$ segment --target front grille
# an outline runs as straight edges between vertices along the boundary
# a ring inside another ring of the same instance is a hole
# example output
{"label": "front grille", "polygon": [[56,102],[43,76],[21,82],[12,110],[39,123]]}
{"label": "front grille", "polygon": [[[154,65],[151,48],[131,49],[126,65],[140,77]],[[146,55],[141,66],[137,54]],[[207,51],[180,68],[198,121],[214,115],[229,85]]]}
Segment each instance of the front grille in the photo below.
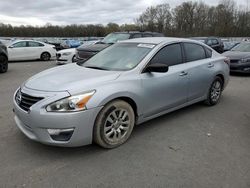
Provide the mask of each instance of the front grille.
{"label": "front grille", "polygon": [[77,57],[80,59],[88,59],[96,54],[98,52],[84,51],[78,50],[77,53]]}
{"label": "front grille", "polygon": [[230,63],[239,63],[239,60],[230,60]]}
{"label": "front grille", "polygon": [[28,112],[31,106],[38,102],[39,101],[43,99],[43,97],[37,97],[31,96],[27,94],[23,93],[19,91],[18,91],[15,98],[17,103],[20,107],[21,108],[25,111]]}

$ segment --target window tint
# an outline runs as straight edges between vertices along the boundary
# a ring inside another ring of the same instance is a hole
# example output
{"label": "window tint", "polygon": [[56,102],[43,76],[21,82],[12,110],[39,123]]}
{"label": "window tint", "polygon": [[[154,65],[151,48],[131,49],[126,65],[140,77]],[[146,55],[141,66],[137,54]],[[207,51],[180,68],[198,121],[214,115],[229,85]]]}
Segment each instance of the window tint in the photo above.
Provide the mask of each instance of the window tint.
{"label": "window tint", "polygon": [[186,62],[194,61],[202,59],[205,59],[206,57],[205,51],[203,47],[200,45],[192,43],[184,43],[184,47],[186,54]]}
{"label": "window tint", "polygon": [[26,42],[24,41],[22,42],[18,42],[12,45],[14,48],[25,47],[26,47]]}
{"label": "window tint", "polygon": [[142,36],[142,34],[138,33],[139,34],[135,34],[131,37],[134,38],[141,38]]}
{"label": "window tint", "polygon": [[150,64],[157,63],[165,64],[169,66],[180,64],[183,62],[182,56],[181,45],[179,44],[171,44],[173,45],[169,45],[160,50],[152,59]]}
{"label": "window tint", "polygon": [[27,46],[32,47],[36,47],[45,46],[42,44],[37,42],[33,42],[32,41],[28,42],[29,45]]}

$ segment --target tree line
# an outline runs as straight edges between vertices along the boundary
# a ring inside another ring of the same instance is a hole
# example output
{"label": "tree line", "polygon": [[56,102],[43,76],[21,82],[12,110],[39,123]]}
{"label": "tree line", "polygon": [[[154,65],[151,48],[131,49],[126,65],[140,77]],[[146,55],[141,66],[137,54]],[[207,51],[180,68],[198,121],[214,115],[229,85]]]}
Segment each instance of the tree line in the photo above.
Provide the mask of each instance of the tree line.
{"label": "tree line", "polygon": [[0,36],[11,37],[15,36],[16,37],[81,37],[94,36],[101,37],[111,32],[122,31],[152,31],[164,33],[167,36],[189,37],[190,36],[211,36],[209,35],[225,37],[250,37],[250,12],[247,7],[239,7],[234,0],[221,0],[217,6],[210,6],[203,2],[190,1],[184,2],[178,6],[173,8],[172,9],[168,3],[148,7],[138,18],[135,18],[135,24],[127,24],[119,25],[115,23],[110,23],[106,25],[99,24],[93,25],[78,25],[76,24],[64,26],[51,25],[49,23],[43,26],[13,26],[9,24],[0,24]]}

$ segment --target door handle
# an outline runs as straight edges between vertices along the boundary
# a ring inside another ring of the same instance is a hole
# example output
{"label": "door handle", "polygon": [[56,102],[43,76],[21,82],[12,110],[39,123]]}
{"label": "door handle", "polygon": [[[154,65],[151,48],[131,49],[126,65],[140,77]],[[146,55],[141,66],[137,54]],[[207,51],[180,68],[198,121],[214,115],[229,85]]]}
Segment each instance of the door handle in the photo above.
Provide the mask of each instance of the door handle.
{"label": "door handle", "polygon": [[188,75],[188,72],[183,71],[178,75],[180,76],[184,76]]}
{"label": "door handle", "polygon": [[214,64],[210,63],[208,64],[208,68],[210,68],[214,67]]}

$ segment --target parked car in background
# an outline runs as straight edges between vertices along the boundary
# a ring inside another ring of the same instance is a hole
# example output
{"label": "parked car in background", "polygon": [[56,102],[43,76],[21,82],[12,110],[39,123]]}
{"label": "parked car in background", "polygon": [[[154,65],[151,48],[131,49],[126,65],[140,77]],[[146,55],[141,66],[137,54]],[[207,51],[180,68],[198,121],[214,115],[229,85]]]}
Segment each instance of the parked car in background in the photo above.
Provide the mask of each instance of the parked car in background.
{"label": "parked car in background", "polygon": [[242,42],[236,46],[229,51],[226,52],[222,54],[230,59],[230,71],[233,72],[246,73],[250,73],[250,42]]}
{"label": "parked car in background", "polygon": [[217,37],[193,37],[190,39],[197,40],[206,44],[212,48],[219,53],[223,53],[224,51],[224,45],[221,39]]}
{"label": "parked car in background", "polygon": [[231,50],[231,49],[240,43],[241,42],[223,42],[224,46],[224,52]]}
{"label": "parked car in background", "polygon": [[77,40],[65,40],[61,43],[61,47],[62,49],[75,48],[79,47],[82,43],[81,41]]}
{"label": "parked car in background", "polygon": [[30,40],[17,40],[12,43],[8,44],[7,48],[9,57],[9,61],[35,60],[39,59],[45,61],[47,61],[51,59],[56,57],[56,51],[54,46],[42,42]]}
{"label": "parked car in background", "polygon": [[107,48],[85,62],[66,65],[44,71],[29,79],[15,92],[13,100],[14,104],[15,121],[19,129],[29,138],[45,144],[71,147],[85,145],[95,142],[105,148],[114,148],[126,142],[130,136],[135,124],[139,124],[167,113],[201,101],[209,105],[216,105],[219,101],[223,90],[227,85],[229,78],[229,67],[227,58],[222,56],[207,46],[199,42],[186,39],[170,38],[144,38],[121,41]]}
{"label": "parked car in background", "polygon": [[92,40],[88,41],[84,41],[82,45],[79,47],[81,48],[85,46],[85,47],[91,45],[93,45],[101,41],[99,40]]}
{"label": "parked car in background", "polygon": [[57,50],[56,56],[57,60],[57,64],[66,64],[76,62],[76,49],[74,48],[68,48],[70,49],[66,49],[58,51]]}
{"label": "parked car in background", "polygon": [[46,43],[51,45],[55,46],[55,48],[57,51],[62,50],[61,42],[62,44],[63,40],[61,39],[48,39]]}
{"label": "parked car in background", "polygon": [[77,61],[85,61],[94,55],[106,48],[119,41],[136,38],[153,37],[163,37],[164,35],[160,33],[152,32],[146,32],[133,31],[129,32],[117,32],[111,33],[108,35],[102,40],[94,45],[88,46],[81,46],[77,48],[76,55]]}
{"label": "parked car in background", "polygon": [[0,73],[3,73],[7,72],[8,68],[8,55],[7,48],[0,40]]}
{"label": "parked car in background", "polygon": [[[57,60],[57,64],[64,64],[73,63],[77,61],[76,58],[76,49],[74,48],[71,48],[67,49],[61,50],[56,53]],[[81,47],[86,46],[92,45],[100,41],[101,40],[91,40],[89,41],[84,41],[84,42],[81,46]]]}

